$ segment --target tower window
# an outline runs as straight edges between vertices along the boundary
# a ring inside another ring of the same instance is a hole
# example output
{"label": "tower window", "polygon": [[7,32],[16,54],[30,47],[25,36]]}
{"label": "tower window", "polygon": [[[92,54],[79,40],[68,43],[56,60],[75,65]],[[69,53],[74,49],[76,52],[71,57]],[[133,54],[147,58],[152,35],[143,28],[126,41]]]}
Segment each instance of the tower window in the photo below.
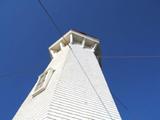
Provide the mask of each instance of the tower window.
{"label": "tower window", "polygon": [[32,97],[33,95],[33,97],[39,94],[46,89],[47,86],[51,78],[51,77],[55,70],[54,70],[50,68],[51,69],[47,69],[49,70],[43,72],[38,78],[38,80],[34,89]]}

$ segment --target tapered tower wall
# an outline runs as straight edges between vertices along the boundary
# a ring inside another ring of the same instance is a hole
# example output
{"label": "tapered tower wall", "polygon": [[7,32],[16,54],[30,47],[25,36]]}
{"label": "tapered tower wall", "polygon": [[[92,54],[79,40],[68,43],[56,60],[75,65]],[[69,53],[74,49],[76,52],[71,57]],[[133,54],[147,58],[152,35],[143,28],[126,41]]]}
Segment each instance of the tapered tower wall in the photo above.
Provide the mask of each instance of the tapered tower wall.
{"label": "tapered tower wall", "polygon": [[121,118],[115,104],[111,94],[108,86],[104,77],[100,66],[100,62],[98,60],[96,55],[99,54],[98,46],[99,42],[96,40],[89,37],[78,32],[73,31],[69,31],[67,34],[49,48],[50,53],[53,58],[48,66],[44,72],[39,78],[37,82],[24,102],[13,119],[14,120],[75,120],[121,120]]}

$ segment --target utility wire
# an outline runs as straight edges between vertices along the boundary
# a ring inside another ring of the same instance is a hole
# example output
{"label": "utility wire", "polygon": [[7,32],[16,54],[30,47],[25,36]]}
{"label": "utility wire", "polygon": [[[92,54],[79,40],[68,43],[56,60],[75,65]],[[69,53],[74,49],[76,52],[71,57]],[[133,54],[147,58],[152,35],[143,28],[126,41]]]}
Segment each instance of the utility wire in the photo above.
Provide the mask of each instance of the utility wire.
{"label": "utility wire", "polygon": [[60,36],[62,35],[62,33],[58,26],[52,17],[49,13],[45,6],[43,4],[41,0],[38,0],[38,2],[48,17],[51,22],[53,26],[54,27],[55,27],[57,31]]}
{"label": "utility wire", "polygon": [[[89,77],[85,71],[83,67],[78,59],[75,54],[70,45],[68,43],[68,45],[71,50],[71,51],[75,57],[83,72],[85,74],[91,85],[95,91],[97,95],[105,109],[112,120],[114,120],[112,117],[112,116],[109,111],[104,104],[101,98],[98,94],[91,81]],[[49,13],[48,11],[42,3],[41,0],[37,0],[39,1],[39,3],[46,14],[50,20],[52,24],[56,29],[60,36],[62,36],[64,41],[67,42],[67,41],[64,37],[60,29],[56,23],[53,18]],[[160,58],[160,56],[98,56],[96,57],[107,59],[113,59],[111,58],[117,59],[121,59],[136,58]],[[112,92],[113,95],[116,100],[127,110],[128,110],[128,107]]]}
{"label": "utility wire", "polygon": [[120,97],[118,97],[112,92],[111,92],[116,101],[120,103],[123,107],[123,109],[124,107],[126,111],[127,110],[128,112],[128,107],[118,98]]}
{"label": "utility wire", "polygon": [[[60,36],[62,36],[65,42],[67,42],[67,41],[63,36],[63,34],[61,30],[57,24],[56,23],[54,19],[53,20],[53,16],[50,15],[48,11],[44,5],[41,0],[38,0],[39,3],[42,8],[48,17],[52,24],[56,29],[56,30]],[[135,58],[160,58],[160,56],[98,56],[96,57],[107,59],[112,59],[112,58],[116,59],[120,59]]]}
{"label": "utility wire", "polygon": [[97,56],[98,58],[109,59],[132,59],[137,58],[135,59],[139,58],[137,59],[150,58],[160,58],[160,56],[159,55],[155,56],[141,56],[143,55],[135,56],[129,56],[125,55],[127,56]]}
{"label": "utility wire", "polygon": [[67,41],[64,37],[61,35],[64,35],[63,34],[59,27],[56,23],[53,18],[54,17],[50,15],[50,14],[44,5],[41,0],[38,0],[38,4],[39,3],[41,7],[44,11],[48,17],[51,22],[54,28],[55,26],[56,30],[61,37],[62,36],[62,39],[63,37],[63,39],[65,42],[66,45]]}
{"label": "utility wire", "polygon": [[[111,115],[107,108],[104,104],[101,98],[98,94],[92,83],[87,74],[83,68],[83,67],[80,62],[77,58],[74,52],[69,44],[68,45],[72,53],[76,59],[82,70],[84,74],[85,74],[91,85],[97,95],[105,109],[111,119],[114,120]],[[41,0],[37,0],[39,1],[39,3],[45,12],[47,16],[48,16],[52,23],[55,27],[58,33],[62,36],[63,36],[61,31],[56,23],[52,17],[48,12],[48,11],[42,3]],[[65,38],[63,39],[67,42]]]}
{"label": "utility wire", "polygon": [[111,120],[115,120],[112,118],[112,116],[109,111],[105,105],[103,101],[96,90],[90,79],[88,75],[85,71],[83,67],[77,57],[72,49],[71,50],[73,55],[76,59],[81,69],[88,80],[91,86],[96,94],[98,98],[102,104],[104,108],[108,114],[111,119]]}

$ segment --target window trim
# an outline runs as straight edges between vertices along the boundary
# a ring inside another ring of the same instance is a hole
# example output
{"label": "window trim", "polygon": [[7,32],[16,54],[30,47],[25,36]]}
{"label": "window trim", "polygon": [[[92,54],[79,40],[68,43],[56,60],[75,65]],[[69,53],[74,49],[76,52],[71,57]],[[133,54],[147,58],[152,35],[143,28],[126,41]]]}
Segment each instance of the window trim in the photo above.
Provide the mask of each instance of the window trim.
{"label": "window trim", "polygon": [[[39,76],[37,82],[33,90],[33,92],[32,96],[34,97],[41,93],[42,92],[46,89],[49,82],[52,76],[55,71],[56,70],[54,70],[51,68],[50,68],[46,70],[41,74]],[[39,86],[37,86],[41,80],[42,79],[44,79],[42,83],[40,84],[42,84],[38,89],[37,87]],[[45,76],[44,77],[44,78],[41,77]]]}

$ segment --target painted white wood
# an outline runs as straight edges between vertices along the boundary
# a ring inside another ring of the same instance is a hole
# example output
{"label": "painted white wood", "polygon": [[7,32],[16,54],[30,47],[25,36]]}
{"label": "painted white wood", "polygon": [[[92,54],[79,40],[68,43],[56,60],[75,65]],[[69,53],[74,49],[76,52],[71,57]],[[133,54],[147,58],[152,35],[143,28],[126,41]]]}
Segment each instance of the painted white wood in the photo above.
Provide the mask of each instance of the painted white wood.
{"label": "painted white wood", "polygon": [[82,44],[83,49],[85,46],[85,39],[83,39]]}
{"label": "painted white wood", "polygon": [[71,34],[69,35],[70,39],[70,44],[73,44],[73,35]]}
{"label": "painted white wood", "polygon": [[64,45],[61,41],[60,43],[60,45],[61,51],[63,49]]}
{"label": "painted white wood", "polygon": [[95,43],[92,49],[93,51],[94,52],[97,46],[97,44]]}
{"label": "painted white wood", "polygon": [[[55,70],[53,75],[52,75],[48,84],[45,89],[40,93],[33,98],[33,92],[36,86],[36,84],[33,88],[26,99],[17,112],[13,119],[14,120],[121,120],[121,118],[113,99],[108,86],[106,82],[96,57],[93,50],[93,47],[88,46],[94,46],[100,42],[91,39],[93,38],[74,31],[69,31],[65,37],[73,40],[74,35],[74,41],[81,41],[81,44],[74,44],[65,41],[68,45],[63,46],[63,50],[59,50],[51,61],[46,70],[51,69]],[[55,49],[59,49],[58,46],[60,46],[61,41],[60,41],[53,45],[48,49],[51,51]],[[85,36],[85,43],[83,48],[82,44]]]}

